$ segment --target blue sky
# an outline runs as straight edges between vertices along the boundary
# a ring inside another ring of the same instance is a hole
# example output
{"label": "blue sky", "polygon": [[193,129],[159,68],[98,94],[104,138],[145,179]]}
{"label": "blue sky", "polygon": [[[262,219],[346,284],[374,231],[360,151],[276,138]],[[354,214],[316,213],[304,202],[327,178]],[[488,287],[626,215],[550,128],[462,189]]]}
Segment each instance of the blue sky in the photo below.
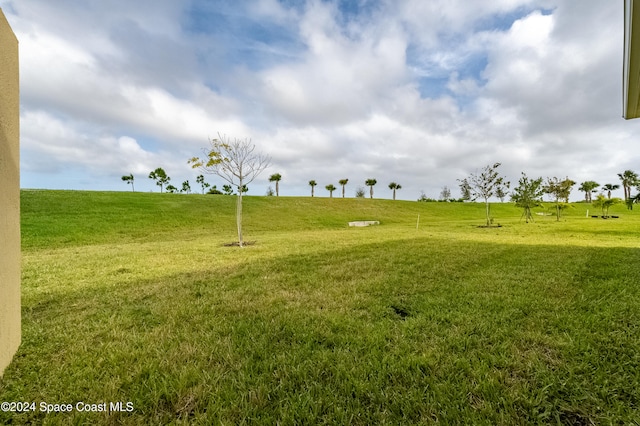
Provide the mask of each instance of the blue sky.
{"label": "blue sky", "polygon": [[[422,192],[435,199],[445,185],[458,197],[457,181],[491,163],[502,162],[501,170],[514,184],[524,170],[530,177],[569,177],[578,182],[618,183],[617,173],[630,169],[640,172],[640,151],[637,140],[640,122],[621,119],[622,4],[592,0],[571,3],[565,0],[402,0],[306,1],[248,0],[235,2],[190,0],[86,1],[0,0],[0,5],[20,42],[21,80],[21,184],[23,188],[130,190],[119,177],[133,172],[138,191],[158,191],[148,173],[163,166],[176,186],[188,179],[194,188],[197,174],[186,162],[218,134],[252,139],[258,149],[272,156],[272,165],[250,187],[250,195],[264,195],[270,174],[281,173],[280,195],[309,195],[308,180],[317,180],[316,195],[327,196],[324,186],[348,177],[347,196],[352,196],[368,177],[377,179],[376,197],[390,198],[389,181],[403,185],[397,197],[414,201]],[[206,180],[220,187],[224,182],[213,175]],[[571,199],[582,198],[576,188]]]}

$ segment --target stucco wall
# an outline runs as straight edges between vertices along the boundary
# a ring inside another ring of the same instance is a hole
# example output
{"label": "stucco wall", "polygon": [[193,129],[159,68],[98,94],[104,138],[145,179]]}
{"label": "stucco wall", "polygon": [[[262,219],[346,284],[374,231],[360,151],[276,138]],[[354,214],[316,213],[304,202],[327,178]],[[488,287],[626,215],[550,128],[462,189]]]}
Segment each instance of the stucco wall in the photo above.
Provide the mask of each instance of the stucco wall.
{"label": "stucco wall", "polygon": [[19,87],[18,42],[3,13],[0,8],[0,376],[10,362],[21,341],[20,264],[20,197],[19,160]]}

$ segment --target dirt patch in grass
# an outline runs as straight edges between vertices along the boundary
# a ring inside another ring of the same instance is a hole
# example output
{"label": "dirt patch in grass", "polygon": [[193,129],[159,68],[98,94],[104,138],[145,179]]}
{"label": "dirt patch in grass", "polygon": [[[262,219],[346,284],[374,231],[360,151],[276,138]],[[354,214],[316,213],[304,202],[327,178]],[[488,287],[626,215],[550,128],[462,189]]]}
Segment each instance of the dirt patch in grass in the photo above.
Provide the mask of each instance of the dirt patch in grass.
{"label": "dirt patch in grass", "polygon": [[[228,247],[238,247],[240,246],[239,242],[235,241],[237,242],[232,242],[223,244],[223,246]],[[243,246],[246,246],[255,245],[257,241],[245,241],[244,243],[243,241]]]}

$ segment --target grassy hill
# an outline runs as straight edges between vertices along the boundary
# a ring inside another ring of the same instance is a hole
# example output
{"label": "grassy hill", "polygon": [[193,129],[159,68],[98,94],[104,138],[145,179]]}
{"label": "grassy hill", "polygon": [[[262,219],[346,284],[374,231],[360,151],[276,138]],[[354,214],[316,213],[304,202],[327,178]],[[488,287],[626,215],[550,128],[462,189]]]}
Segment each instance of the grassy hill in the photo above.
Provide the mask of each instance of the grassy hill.
{"label": "grassy hill", "polygon": [[[36,401],[37,410],[21,413],[0,412],[0,422],[166,424],[180,420],[193,424],[346,424],[452,423],[459,424],[587,424],[630,423],[640,417],[640,284],[639,213],[616,207],[617,220],[587,218],[588,204],[574,204],[559,223],[552,216],[536,216],[536,223],[520,222],[520,211],[508,203],[492,205],[493,215],[502,228],[477,228],[484,222],[484,205],[469,203],[423,203],[385,200],[288,197],[245,197],[245,238],[257,243],[242,249],[223,245],[235,239],[235,198],[226,196],[58,191],[23,191],[23,345],[0,383],[1,401]],[[79,403],[132,402],[133,412],[79,412]],[[73,403],[72,413],[43,413],[40,403]],[[348,220],[380,220],[380,227],[348,228]]]}
{"label": "grassy hill", "polygon": [[[23,250],[93,244],[162,241],[206,236],[216,242],[231,240],[235,238],[235,197],[225,196],[112,192],[22,190],[22,208]],[[415,230],[419,215],[419,230],[444,230],[447,234],[452,229],[467,229],[484,223],[484,205],[480,203],[425,203],[385,200],[295,197],[249,197],[244,197],[244,228],[249,238],[273,234],[346,229],[349,221],[369,219],[378,220],[386,227]],[[611,208],[611,214],[626,216],[622,222],[589,220],[589,227],[583,230],[579,221],[581,232],[593,231],[596,236],[600,230],[634,230],[635,216],[620,205]],[[492,213],[496,224],[523,225],[521,211],[510,203],[492,204]],[[601,213],[587,204],[576,203],[564,212],[561,220],[585,218],[588,209],[591,215]],[[538,209],[537,222],[528,228],[546,226],[555,221],[553,206]]]}

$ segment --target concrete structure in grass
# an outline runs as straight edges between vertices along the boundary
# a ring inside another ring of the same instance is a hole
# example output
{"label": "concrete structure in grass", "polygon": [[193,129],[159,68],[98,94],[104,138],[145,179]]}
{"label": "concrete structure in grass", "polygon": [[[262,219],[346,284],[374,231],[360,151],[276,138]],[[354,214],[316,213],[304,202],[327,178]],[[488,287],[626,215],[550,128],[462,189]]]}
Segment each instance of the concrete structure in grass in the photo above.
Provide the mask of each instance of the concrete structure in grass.
{"label": "concrete structure in grass", "polygon": [[20,258],[20,185],[19,162],[19,74],[18,41],[0,8],[0,346],[0,377],[11,361],[21,342]]}
{"label": "concrete structure in grass", "polygon": [[357,221],[349,222],[349,226],[352,227],[363,227],[375,225],[379,225],[381,223],[378,221],[374,221],[368,220],[370,221]]}

